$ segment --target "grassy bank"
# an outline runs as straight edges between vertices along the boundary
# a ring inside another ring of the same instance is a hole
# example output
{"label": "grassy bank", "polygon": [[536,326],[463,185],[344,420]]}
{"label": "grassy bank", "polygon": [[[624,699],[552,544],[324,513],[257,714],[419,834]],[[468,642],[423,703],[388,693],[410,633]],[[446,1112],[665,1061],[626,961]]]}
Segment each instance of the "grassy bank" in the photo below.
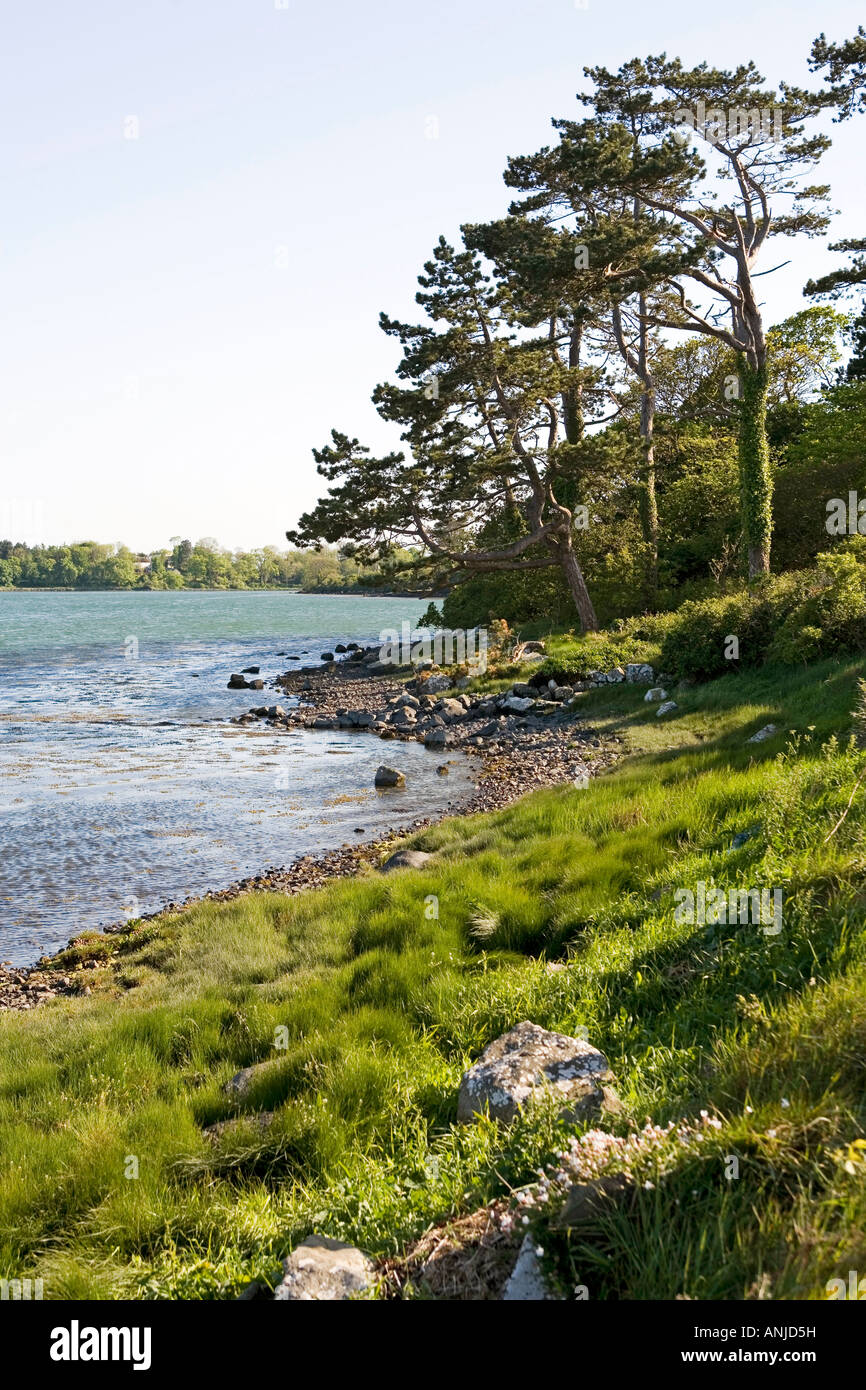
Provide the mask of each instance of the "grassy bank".
{"label": "grassy bank", "polygon": [[[600,733],[618,733],[629,753],[617,770],[582,789],[542,791],[497,814],[445,821],[417,839],[437,856],[424,870],[345,881],[293,898],[264,894],[204,905],[111,938],[85,938],[58,965],[85,968],[93,993],[0,1019],[0,1273],[44,1278],[45,1297],[233,1297],[250,1277],[269,1279],[293,1242],[314,1230],[354,1241],[376,1256],[398,1255],[430,1225],[532,1184],[574,1134],[542,1105],[504,1132],[487,1123],[454,1125],[459,1076],[487,1042],[525,1017],[565,1033],[583,1028],[610,1059],[625,1112],[603,1126],[622,1136],[645,1123],[711,1117],[700,1142],[648,1144],[631,1163],[638,1194],[629,1212],[612,1211],[570,1236],[553,1234],[544,1206],[532,1218],[556,1278],[586,1285],[591,1298],[823,1298],[826,1279],[866,1265],[866,1160],[863,1156],[866,975],[862,755],[848,740],[864,661],[828,661],[810,668],[769,667],[676,692],[678,712],[663,721],[630,685],[587,692],[580,711]],[[674,892],[700,883],[783,890],[784,929],[775,937],[752,925],[709,926],[676,921]],[[236,1108],[221,1088],[237,1069],[270,1057],[274,1065]],[[276,1112],[267,1130],[243,1123],[214,1140],[201,1131],[215,1121],[264,1109]],[[770,720],[780,732],[758,746],[745,740]]]}

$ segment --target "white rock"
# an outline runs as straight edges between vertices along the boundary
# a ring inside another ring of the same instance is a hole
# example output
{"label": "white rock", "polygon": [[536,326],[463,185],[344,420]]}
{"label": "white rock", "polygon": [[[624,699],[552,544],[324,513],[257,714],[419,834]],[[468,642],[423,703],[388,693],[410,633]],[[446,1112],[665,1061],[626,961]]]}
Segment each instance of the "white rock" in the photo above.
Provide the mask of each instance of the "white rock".
{"label": "white rock", "polygon": [[660,705],[657,711],[657,718],[678,709],[676,702],[669,700]]}
{"label": "white rock", "polygon": [[663,701],[667,699],[667,692],[661,687],[654,687],[647,691],[644,697],[645,702]]}
{"label": "white rock", "polygon": [[774,736],[777,731],[777,726],[771,723],[758,731],[746,741],[749,743],[760,743]]}
{"label": "white rock", "polygon": [[374,1268],[371,1262],[359,1249],[330,1238],[313,1235],[309,1237],[283,1261],[284,1277],[273,1294],[276,1301],[335,1301],[346,1300],[370,1287],[374,1278]]}
{"label": "white rock", "polygon": [[502,1294],[502,1301],[554,1301],[555,1297],[548,1288],[536,1249],[534,1238],[528,1232],[522,1243],[515,1265]]}

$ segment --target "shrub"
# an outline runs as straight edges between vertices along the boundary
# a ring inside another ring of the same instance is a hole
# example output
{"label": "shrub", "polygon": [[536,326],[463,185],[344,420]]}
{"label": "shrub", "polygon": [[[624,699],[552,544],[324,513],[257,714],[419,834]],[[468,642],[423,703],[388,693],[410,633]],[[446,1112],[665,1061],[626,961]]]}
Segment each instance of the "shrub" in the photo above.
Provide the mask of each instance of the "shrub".
{"label": "shrub", "polygon": [[[779,576],[733,594],[683,604],[669,626],[662,643],[661,666],[674,677],[708,680],[738,666],[755,667],[767,661],[796,664],[862,650],[866,642],[866,540],[858,536],[843,542],[833,550],[818,556],[815,568],[795,574]],[[730,657],[729,637],[738,638],[737,657]]]}

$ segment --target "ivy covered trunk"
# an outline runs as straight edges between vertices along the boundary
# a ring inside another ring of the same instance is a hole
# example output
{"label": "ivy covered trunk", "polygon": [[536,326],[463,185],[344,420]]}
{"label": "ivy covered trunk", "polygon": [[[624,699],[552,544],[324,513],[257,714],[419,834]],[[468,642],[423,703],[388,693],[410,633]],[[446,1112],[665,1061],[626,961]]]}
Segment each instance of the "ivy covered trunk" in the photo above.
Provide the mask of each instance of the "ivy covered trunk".
{"label": "ivy covered trunk", "polygon": [[766,424],[768,377],[766,362],[756,367],[744,362],[741,369],[741,411],[739,433],[739,465],[742,520],[744,540],[747,553],[749,578],[769,573],[772,520],[772,486]]}

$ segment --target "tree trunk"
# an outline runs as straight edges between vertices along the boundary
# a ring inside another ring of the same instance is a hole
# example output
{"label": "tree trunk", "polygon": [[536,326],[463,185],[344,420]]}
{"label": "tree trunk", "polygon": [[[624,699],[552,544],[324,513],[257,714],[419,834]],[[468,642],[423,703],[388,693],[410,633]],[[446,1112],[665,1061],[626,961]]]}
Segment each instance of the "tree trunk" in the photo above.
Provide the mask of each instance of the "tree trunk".
{"label": "tree trunk", "polygon": [[599,623],[580,566],[570,538],[558,544],[556,548],[562,570],[580,619],[582,631],[599,631]]}
{"label": "tree trunk", "polygon": [[756,367],[744,360],[741,369],[742,394],[739,433],[739,463],[742,525],[750,579],[769,572],[772,522],[772,485],[766,423],[768,376],[766,362]]}
{"label": "tree trunk", "polygon": [[642,294],[639,299],[639,310],[641,318],[639,356],[638,362],[642,391],[640,407],[640,428],[643,457],[642,481],[640,503],[641,522],[644,540],[649,548],[649,562],[646,575],[645,600],[650,611],[656,607],[658,584],[658,516],[656,490],[654,444],[655,390],[653,377],[649,367],[648,338],[649,330],[645,321],[646,299]]}
{"label": "tree trunk", "polygon": [[[566,439],[569,444],[579,443],[584,434],[584,419],[582,395],[582,387],[571,384],[562,394],[563,414]],[[570,337],[569,344],[568,365],[570,369],[580,367],[580,359],[583,328],[582,321],[574,323]]]}

